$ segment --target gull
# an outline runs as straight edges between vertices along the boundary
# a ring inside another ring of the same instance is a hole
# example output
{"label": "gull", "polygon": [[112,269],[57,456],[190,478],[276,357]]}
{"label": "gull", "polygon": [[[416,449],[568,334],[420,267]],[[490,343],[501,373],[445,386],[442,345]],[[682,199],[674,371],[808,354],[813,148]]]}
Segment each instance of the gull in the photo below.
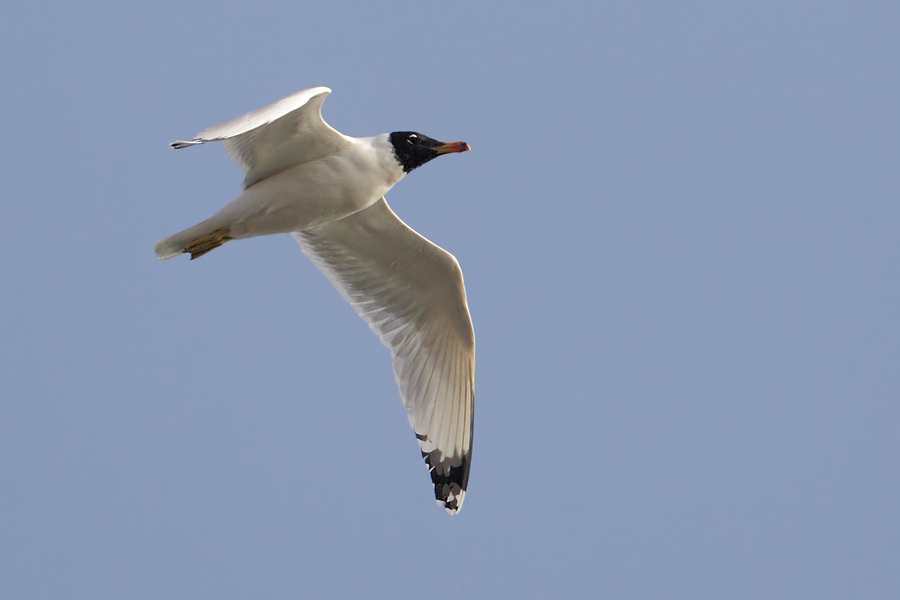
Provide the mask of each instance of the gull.
{"label": "gull", "polygon": [[430,473],[438,505],[455,515],[463,504],[469,475],[473,436],[475,339],[461,270],[455,257],[416,232],[397,217],[383,195],[409,172],[438,156],[470,150],[465,142],[443,143],[416,132],[407,131],[357,138],[343,135],[327,124],[321,116],[321,106],[331,89],[318,86],[292,94],[269,105],[205,130],[190,140],[171,143],[177,149],[221,140],[229,157],[244,170],[243,191],[210,218],[157,243],[154,250],[161,261],[186,253],[194,260],[229,241],[270,234],[291,233],[302,249],[391,352],[394,374],[407,415]]}

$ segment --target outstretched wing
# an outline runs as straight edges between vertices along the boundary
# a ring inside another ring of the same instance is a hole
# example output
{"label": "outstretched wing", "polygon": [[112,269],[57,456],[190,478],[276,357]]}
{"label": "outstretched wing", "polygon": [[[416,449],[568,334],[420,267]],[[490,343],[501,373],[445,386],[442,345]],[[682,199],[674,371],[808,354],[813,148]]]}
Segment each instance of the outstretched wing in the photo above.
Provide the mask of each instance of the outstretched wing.
{"label": "outstretched wing", "polygon": [[467,484],[471,456],[474,410],[474,333],[468,309],[461,270],[455,258],[411,229],[396,216],[383,198],[369,208],[329,224],[293,234],[304,252],[326,276],[391,351],[395,377],[408,417],[431,473],[437,501],[453,515],[461,508]]}
{"label": "outstretched wing", "polygon": [[189,141],[176,141],[171,144],[175,149],[222,140],[229,157],[243,169],[246,175],[244,188],[293,166],[333,154],[350,143],[348,139],[328,125],[321,117],[321,105],[331,90],[326,87],[317,87],[295,93],[264,107],[203,131]]}

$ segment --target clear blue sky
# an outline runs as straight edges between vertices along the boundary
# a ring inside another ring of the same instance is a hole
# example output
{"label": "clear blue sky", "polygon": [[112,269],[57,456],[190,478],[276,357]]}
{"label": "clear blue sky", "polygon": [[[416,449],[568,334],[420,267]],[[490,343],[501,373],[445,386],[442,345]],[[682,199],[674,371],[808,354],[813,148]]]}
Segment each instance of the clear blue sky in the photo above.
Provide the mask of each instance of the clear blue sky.
{"label": "clear blue sky", "polygon": [[[900,595],[900,168],[900,7],[894,2],[317,2],[164,2],[19,2],[0,22],[0,598],[85,599],[304,598],[888,598]],[[456,518],[439,509],[393,382],[389,354],[287,235],[232,243],[198,260],[156,261],[153,243],[208,216],[238,192],[242,172],[215,146],[175,152],[166,143],[317,84],[333,88],[323,115],[338,131],[357,136],[412,129],[440,139],[468,141],[474,151],[433,162],[405,179],[387,197],[395,211],[419,232],[456,255],[464,271],[478,341],[475,446],[466,506]]]}

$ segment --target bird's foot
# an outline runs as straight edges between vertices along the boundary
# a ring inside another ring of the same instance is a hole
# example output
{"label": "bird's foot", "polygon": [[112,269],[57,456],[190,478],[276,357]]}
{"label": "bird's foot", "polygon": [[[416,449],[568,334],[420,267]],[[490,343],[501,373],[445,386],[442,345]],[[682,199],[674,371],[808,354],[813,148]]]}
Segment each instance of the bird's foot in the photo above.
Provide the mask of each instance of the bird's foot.
{"label": "bird's foot", "polygon": [[188,244],[183,251],[183,253],[190,253],[193,260],[222,245],[226,242],[232,239],[228,234],[231,232],[227,229],[219,229],[209,234],[199,238]]}

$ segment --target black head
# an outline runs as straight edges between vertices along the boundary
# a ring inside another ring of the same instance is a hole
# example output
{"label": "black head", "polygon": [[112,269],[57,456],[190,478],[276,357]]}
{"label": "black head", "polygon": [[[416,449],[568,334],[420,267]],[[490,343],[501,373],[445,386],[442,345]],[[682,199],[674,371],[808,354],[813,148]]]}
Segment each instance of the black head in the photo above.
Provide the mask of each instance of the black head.
{"label": "black head", "polygon": [[415,132],[392,132],[389,137],[393,146],[395,156],[405,172],[407,173],[442,154],[466,151],[470,149],[467,143],[461,142],[455,142],[443,143]]}

